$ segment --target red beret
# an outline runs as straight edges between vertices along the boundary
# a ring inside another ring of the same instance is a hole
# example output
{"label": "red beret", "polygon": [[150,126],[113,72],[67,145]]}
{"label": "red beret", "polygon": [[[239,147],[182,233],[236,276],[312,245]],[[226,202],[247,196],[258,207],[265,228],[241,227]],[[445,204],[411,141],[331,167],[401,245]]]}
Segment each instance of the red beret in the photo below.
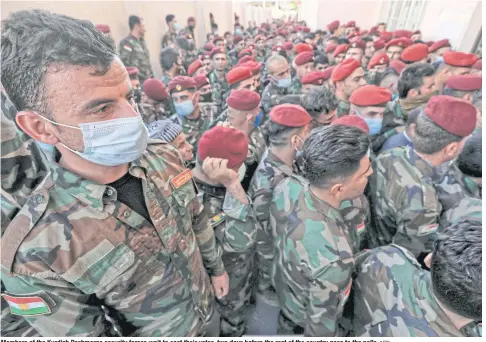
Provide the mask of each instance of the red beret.
{"label": "red beret", "polygon": [[374,46],[375,50],[380,50],[384,48],[385,46],[385,41],[381,39],[378,40],[374,42]]}
{"label": "red beret", "polygon": [[438,41],[437,41],[430,46],[429,48],[429,52],[434,52],[439,49],[445,47],[451,47],[450,43],[448,39],[443,39]]}
{"label": "red beret", "polygon": [[232,85],[252,77],[252,74],[250,69],[243,67],[235,67],[228,72],[226,76],[227,81],[229,85]]}
{"label": "red beret", "polygon": [[408,42],[404,40],[401,38],[391,39],[385,46],[387,50],[390,46],[398,46],[404,48],[405,48],[408,46]]}
{"label": "red beret", "polygon": [[336,66],[332,73],[331,78],[332,81],[335,82],[344,80],[346,78],[358,68],[361,67],[360,63],[353,58],[348,58]]}
{"label": "red beret", "polygon": [[313,52],[306,51],[306,52],[299,53],[294,59],[295,65],[300,66],[307,63],[312,62],[314,61]]}
{"label": "red beret", "polygon": [[390,32],[384,31],[380,33],[380,37],[386,42],[388,42],[393,38],[393,34]]}
{"label": "red beret", "polygon": [[347,39],[350,40],[357,37],[357,33],[355,32],[353,32],[347,35]]}
{"label": "red beret", "polygon": [[302,31],[303,30],[303,26],[299,25],[297,25],[296,28],[297,31]]}
{"label": "red beret", "polygon": [[462,91],[474,91],[482,89],[482,77],[479,75],[456,75],[454,76],[450,76],[446,82],[446,87],[452,89]]}
{"label": "red beret", "polygon": [[193,88],[196,88],[196,84],[193,78],[186,76],[177,76],[173,78],[169,82],[168,86],[170,94],[171,93],[175,91],[179,92],[185,90]]}
{"label": "red beret", "polygon": [[110,26],[103,24],[99,24],[95,26],[96,29],[101,32],[105,34],[111,33],[110,32]]}
{"label": "red beret", "polygon": [[237,66],[242,66],[240,65],[250,61],[255,61],[253,57],[249,55],[248,55],[241,57],[238,61]]}
{"label": "red beret", "polygon": [[370,34],[378,32],[378,30],[377,26],[372,26],[374,27],[371,27],[369,32]]}
{"label": "red beret", "polygon": [[248,44],[246,47],[246,48],[251,50],[255,49],[255,45],[253,44]]}
{"label": "red beret", "polygon": [[476,62],[479,58],[474,54],[470,53],[466,53],[454,51],[448,51],[443,55],[444,61],[447,64],[452,66],[461,67],[472,67]]}
{"label": "red beret", "polygon": [[209,84],[210,84],[209,78],[205,75],[199,75],[193,78],[196,84],[196,88],[199,89],[203,86]]}
{"label": "red beret", "polygon": [[397,38],[405,37],[409,38],[412,34],[412,32],[407,30],[396,30],[393,34],[394,37]]}
{"label": "red beret", "polygon": [[204,43],[203,49],[206,51],[210,52],[215,48],[214,44],[210,43],[206,43],[205,45]]}
{"label": "red beret", "polygon": [[309,33],[311,31],[309,27],[303,27],[303,32],[305,33]]}
{"label": "red beret", "polygon": [[252,54],[252,50],[248,48],[245,48],[241,50],[238,54],[238,58],[240,58],[244,56],[248,56]]}
{"label": "red beret", "polygon": [[187,21],[190,22],[195,22],[195,20],[196,22],[195,17],[191,16],[189,17],[188,17]]}
{"label": "red beret", "polygon": [[434,41],[429,41],[425,43],[429,46],[429,49],[434,43]]}
{"label": "red beret", "polygon": [[238,110],[244,111],[245,110],[252,110],[258,107],[260,103],[261,98],[257,92],[245,89],[240,90],[231,90],[231,91],[226,101],[228,107]]}
{"label": "red beret", "polygon": [[407,65],[403,62],[399,60],[393,60],[391,61],[390,62],[390,67],[399,75],[400,75],[402,71]]}
{"label": "red beret", "polygon": [[245,67],[251,70],[252,74],[255,75],[261,72],[261,68],[262,64],[253,60],[251,60],[244,63],[238,64],[238,66]]}
{"label": "red beret", "polygon": [[360,117],[356,115],[345,115],[331,122],[331,125],[341,125],[359,128],[359,129],[363,130],[366,134],[369,134],[369,128],[366,122]]}
{"label": "red beret", "polygon": [[130,66],[126,67],[127,72],[130,77],[134,76],[138,76],[139,72],[139,69],[137,67],[133,67]]}
{"label": "red beret", "polygon": [[288,104],[282,104],[274,107],[271,111],[269,115],[270,119],[275,123],[288,127],[302,127],[308,124],[312,121],[312,118],[304,108],[298,105]]}
{"label": "red beret", "polygon": [[334,51],[333,56],[335,57],[339,55],[339,54],[346,53],[349,47],[349,45],[347,44],[340,44],[342,45],[338,45]]}
{"label": "red beret", "polygon": [[212,58],[217,54],[225,54],[225,52],[224,52],[219,48],[214,48],[210,53],[210,57]]}
{"label": "red beret", "polygon": [[313,52],[313,51],[312,47],[305,43],[299,43],[295,45],[295,50],[297,54],[308,51],[309,52]]}
{"label": "red beret", "polygon": [[377,85],[365,85],[360,87],[353,92],[349,99],[349,102],[357,106],[363,107],[374,106],[385,106],[390,100],[391,102],[392,94],[388,89],[376,86]]}
{"label": "red beret", "polygon": [[352,42],[354,43],[349,44],[349,48],[358,48],[364,50],[365,50],[366,47],[366,43],[362,40],[359,38]]}
{"label": "red beret", "polygon": [[422,60],[428,57],[429,51],[428,47],[426,44],[422,43],[418,43],[408,46],[401,54],[401,59],[406,62],[417,62]]}
{"label": "red beret", "polygon": [[477,112],[475,106],[468,102],[454,97],[442,95],[430,97],[424,112],[433,122],[446,131],[460,137],[467,137],[474,131],[476,124],[476,118]]}
{"label": "red beret", "polygon": [[265,39],[263,35],[257,35],[255,38],[255,43],[261,40],[263,40],[264,42]]}
{"label": "red beret", "polygon": [[474,69],[478,70],[482,70],[482,59],[480,59],[471,67]]}
{"label": "red beret", "polygon": [[203,133],[200,139],[197,153],[201,161],[203,161],[208,157],[226,159],[228,160],[228,168],[232,169],[241,165],[246,159],[248,151],[248,139],[244,133],[234,128],[217,126]]}
{"label": "red beret", "polygon": [[325,75],[324,71],[313,71],[308,74],[301,79],[301,83],[304,84],[322,85],[325,79]]}
{"label": "red beret", "polygon": [[204,66],[202,62],[198,59],[195,60],[195,61],[190,64],[187,71],[188,75],[192,77],[196,71],[200,68]]}
{"label": "red beret", "polygon": [[283,44],[283,48],[284,47],[286,51],[289,51],[293,49],[293,44],[290,42],[286,42]]}
{"label": "red beret", "polygon": [[332,22],[327,25],[327,26],[329,30],[329,31],[333,31],[337,29],[339,27],[340,23],[338,20],[336,20]]}
{"label": "red beret", "polygon": [[233,39],[233,43],[236,45],[237,44],[244,39],[243,38],[241,35],[235,35]]}
{"label": "red beret", "polygon": [[368,69],[371,69],[377,65],[381,65],[385,64],[388,65],[390,61],[388,56],[385,52],[381,52],[373,55],[370,60],[368,64]]}
{"label": "red beret", "polygon": [[338,45],[336,44],[331,44],[329,45],[325,48],[325,52],[326,54],[334,52]]}
{"label": "red beret", "polygon": [[211,59],[210,52],[205,52],[199,56],[200,60]]}
{"label": "red beret", "polygon": [[350,22],[346,23],[345,27],[348,28],[354,27],[356,26],[356,22],[354,21],[348,21]]}
{"label": "red beret", "polygon": [[324,81],[328,80],[330,78],[335,67],[336,66],[330,66],[326,68],[322,71],[323,73]]}
{"label": "red beret", "polygon": [[282,45],[278,44],[276,46],[275,44],[272,48],[272,51],[276,51],[278,52],[284,50],[282,51],[286,51],[285,47]]}
{"label": "red beret", "polygon": [[274,39],[275,37],[275,35],[271,34],[267,36],[267,41],[271,39]]}
{"label": "red beret", "polygon": [[213,44],[216,44],[217,41],[224,41],[224,38],[220,36],[216,36],[213,40]]}
{"label": "red beret", "polygon": [[165,85],[160,80],[153,78],[148,78],[143,84],[143,89],[146,96],[153,100],[158,101],[162,101],[166,99],[167,99],[168,95]]}

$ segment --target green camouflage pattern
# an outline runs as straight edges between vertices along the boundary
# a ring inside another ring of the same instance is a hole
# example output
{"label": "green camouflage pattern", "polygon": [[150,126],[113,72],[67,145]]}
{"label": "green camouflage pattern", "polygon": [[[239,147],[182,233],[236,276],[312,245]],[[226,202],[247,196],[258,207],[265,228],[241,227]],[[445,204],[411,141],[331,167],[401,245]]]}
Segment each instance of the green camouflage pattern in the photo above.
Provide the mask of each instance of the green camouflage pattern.
{"label": "green camouflage pattern", "polygon": [[261,96],[261,102],[260,106],[262,110],[262,115],[263,115],[261,123],[262,127],[267,122],[269,118],[269,114],[272,108],[280,103],[281,98],[288,94],[289,94],[287,88],[281,88],[277,87],[274,83],[270,82],[264,89]]}
{"label": "green camouflage pattern", "polygon": [[[345,334],[339,323],[351,286],[351,277],[354,265],[351,237],[339,210],[330,206],[313,195],[306,180],[299,176],[294,175],[283,180],[274,190],[270,213],[270,224],[275,240],[276,255],[273,266],[273,282],[281,309],[281,314],[291,320],[293,324],[302,327],[305,336],[341,336]],[[292,334],[281,324],[279,328],[279,334]]]}
{"label": "green camouflage pattern", "polygon": [[181,49],[182,58],[182,62],[186,72],[192,62],[199,58],[198,57],[197,51],[196,49],[190,50],[185,50]]}
{"label": "green camouflage pattern", "polygon": [[265,51],[258,51],[258,49],[255,57],[255,61],[259,62],[260,63],[264,63],[266,59],[265,56],[266,58],[265,53]]}
{"label": "green camouflage pattern", "polygon": [[177,43],[176,40],[177,36],[178,36],[176,32],[167,31],[162,37],[161,42],[161,49],[168,47],[173,44],[175,45]]}
{"label": "green camouflage pattern", "polygon": [[369,202],[365,195],[360,195],[359,197],[353,200],[348,200],[341,202],[340,211],[343,219],[350,232],[351,238],[351,246],[354,254],[357,254],[367,246],[367,233],[366,228],[370,223],[370,209]]}
{"label": "green camouflage pattern", "polygon": [[288,89],[288,93],[291,94],[297,95],[302,93],[302,84],[300,80],[296,77],[295,76],[292,80],[292,82]]}
{"label": "green camouflage pattern", "polygon": [[272,263],[275,256],[274,245],[274,241],[269,221],[270,209],[274,189],[284,178],[289,177],[293,174],[292,169],[271,152],[269,148],[267,155],[262,159],[255,172],[252,178],[248,192],[248,195],[252,201],[252,206],[258,222],[257,229],[257,262],[258,276],[257,280],[258,292],[262,294],[266,300],[277,305],[277,300],[275,290],[272,285],[271,274]]}
{"label": "green camouflage pattern", "polygon": [[353,282],[354,301],[353,330],[352,336],[363,337],[435,337],[464,336],[456,327],[439,305],[432,292],[430,272],[423,270],[412,254],[404,248],[397,245],[388,245],[371,250],[356,261],[356,276]]}
{"label": "green camouflage pattern", "polygon": [[262,131],[259,127],[255,127],[250,134],[249,138],[248,149],[248,155],[245,162],[248,165],[255,163],[259,164],[267,147]]}
{"label": "green camouflage pattern", "polygon": [[143,112],[142,118],[144,122],[147,126],[154,121],[163,120],[169,117],[174,114],[170,110],[168,103],[170,102],[170,100],[162,101],[155,101],[151,99],[144,95],[141,105]]}
{"label": "green camouflage pattern", "polygon": [[130,175],[142,180],[144,198],[151,222],[117,200],[116,189],[84,179],[63,168],[55,160],[50,165],[50,177],[35,190],[2,236],[2,279],[7,293],[15,297],[29,295],[40,297],[50,309],[50,313],[24,318],[43,336],[104,336],[111,325],[107,323],[104,308],[109,308],[117,325],[121,327],[123,336],[199,336],[205,333],[206,324],[214,309],[214,295],[208,274],[221,275],[224,271],[221,248],[217,245],[212,227],[208,223],[207,215],[197,197],[191,178],[176,177],[184,172],[183,163],[175,147],[150,138],[148,148],[140,158],[129,164]]}
{"label": "green camouflage pattern", "polygon": [[225,95],[229,92],[230,88],[225,76],[221,79],[214,70],[208,77],[210,81],[212,89],[212,97],[214,104],[218,107],[221,112],[225,104]]}
{"label": "green camouflage pattern", "polygon": [[218,309],[221,315],[221,336],[242,336],[245,330],[250,312],[250,298],[252,293],[255,274],[254,268],[255,264],[255,251],[257,235],[256,221],[250,204],[244,204],[239,201],[222,187],[216,187],[195,179],[199,191],[198,195],[208,215],[209,223],[214,229],[217,242],[223,248],[223,261],[230,280],[230,286],[228,294],[221,299],[216,300]]}
{"label": "green camouflage pattern", "polygon": [[230,66],[230,68],[234,67],[238,62],[238,54],[239,52],[234,49],[229,52],[228,52],[227,56],[228,60],[228,66]]}
{"label": "green camouflage pattern", "polygon": [[119,56],[123,63],[127,67],[137,67],[139,71],[138,77],[141,85],[142,83],[142,86],[145,80],[154,76],[147,47],[144,38],[138,39],[131,35],[128,36],[119,42]]}
{"label": "green camouflage pattern", "polygon": [[371,228],[375,230],[369,234],[371,246],[375,247],[392,243],[405,247],[415,255],[425,252],[430,252],[435,238],[442,207],[434,186],[434,179],[438,179],[438,170],[417,155],[413,149],[408,147],[398,147],[385,152],[378,156],[373,167],[374,171],[370,184],[375,221]]}
{"label": "green camouflage pattern", "polygon": [[477,198],[468,197],[464,197],[451,208],[444,212],[441,216],[439,223],[439,232],[452,225],[457,223],[461,221],[468,220],[482,222],[482,200]]}
{"label": "green camouflage pattern", "polygon": [[343,117],[341,116],[349,115],[350,109],[350,105],[349,101],[344,101],[339,99],[338,105],[336,113],[338,117]]}

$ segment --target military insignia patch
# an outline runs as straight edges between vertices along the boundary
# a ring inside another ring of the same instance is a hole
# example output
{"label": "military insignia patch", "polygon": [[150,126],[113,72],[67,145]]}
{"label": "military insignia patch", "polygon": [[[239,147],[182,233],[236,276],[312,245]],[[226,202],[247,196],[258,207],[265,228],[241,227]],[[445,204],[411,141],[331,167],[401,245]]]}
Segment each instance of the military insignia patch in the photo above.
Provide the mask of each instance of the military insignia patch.
{"label": "military insignia patch", "polygon": [[190,170],[191,169],[187,169],[185,170],[173,178],[172,179],[170,182],[175,189],[177,189],[184,185],[184,184],[192,178],[192,174]]}
{"label": "military insignia patch", "polygon": [[214,227],[220,224],[225,221],[225,216],[224,212],[222,212],[212,217],[209,221],[210,225],[213,227]]}
{"label": "military insignia patch", "polygon": [[357,233],[360,234],[362,234],[365,230],[365,223],[363,222],[359,224],[358,224],[356,228],[357,229]]}
{"label": "military insignia patch", "polygon": [[51,310],[45,301],[41,297],[35,296],[17,296],[2,294],[2,296],[6,301],[10,307],[11,312],[13,315],[24,316],[34,316],[50,314]]}
{"label": "military insignia patch", "polygon": [[418,236],[421,236],[428,235],[436,231],[438,231],[437,230],[439,226],[438,224],[432,224],[428,225],[422,226],[418,228]]}
{"label": "military insignia patch", "polygon": [[132,52],[132,48],[130,46],[126,45],[122,46],[124,47],[124,49],[130,52]]}
{"label": "military insignia patch", "polygon": [[179,91],[182,89],[181,85],[178,84],[176,87],[176,90]]}

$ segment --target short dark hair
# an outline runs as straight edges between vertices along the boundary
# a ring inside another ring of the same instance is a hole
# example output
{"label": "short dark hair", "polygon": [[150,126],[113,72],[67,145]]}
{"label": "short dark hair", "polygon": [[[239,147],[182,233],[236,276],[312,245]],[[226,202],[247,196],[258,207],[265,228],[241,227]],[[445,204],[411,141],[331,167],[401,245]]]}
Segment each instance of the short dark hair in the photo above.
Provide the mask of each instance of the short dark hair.
{"label": "short dark hair", "polygon": [[361,40],[365,42],[373,42],[373,39],[369,36],[363,36],[365,37],[361,37]]}
{"label": "short dark hair", "polygon": [[463,138],[449,132],[440,127],[427,117],[422,111],[418,116],[417,119],[414,132],[412,139],[414,147],[419,153],[432,154],[439,152],[448,145],[452,143],[461,141]]}
{"label": "short dark hair", "polygon": [[176,16],[172,14],[168,14],[167,16],[166,14],[165,20],[167,24],[173,21],[175,17]]}
{"label": "short dark hair", "polygon": [[302,129],[302,127],[290,127],[281,125],[272,121],[273,120],[268,120],[266,127],[268,137],[268,141],[271,146],[281,147],[287,145],[290,138],[294,135],[298,133],[298,131]]}
{"label": "short dark hair", "polygon": [[431,276],[433,292],[440,302],[453,312],[462,316],[476,320],[482,320],[482,225],[480,221],[464,220],[445,228],[438,236],[434,246],[431,263]]}
{"label": "short dark hair", "polygon": [[367,154],[370,146],[368,135],[362,130],[355,127],[340,125],[332,125],[317,128],[313,130],[311,134],[304,143],[303,151],[304,169],[305,176],[311,185],[321,188],[328,188],[336,179],[344,179],[352,175],[358,170],[361,159]]}
{"label": "short dark hair", "polygon": [[387,24],[385,22],[381,22],[377,24],[377,26],[381,26],[382,25],[386,26]]}
{"label": "short dark hair", "polygon": [[141,24],[141,19],[140,17],[135,15],[131,15],[130,17],[129,15],[129,26],[131,32],[137,24]]}
{"label": "short dark hair", "polygon": [[339,41],[340,40],[336,37],[332,36],[328,38],[327,41],[333,41],[337,44]]}
{"label": "short dark hair", "polygon": [[338,44],[348,44],[350,43],[348,39],[344,38],[338,38]]}
{"label": "short dark hair", "polygon": [[160,54],[160,64],[163,70],[170,70],[174,64],[175,63],[177,63],[177,59],[179,56],[179,54],[176,49],[170,47],[166,47],[168,48],[163,49]]}
{"label": "short dark hair", "polygon": [[315,39],[315,33],[311,33],[313,32],[306,34],[304,38],[305,39],[313,39],[311,40]]}
{"label": "short dark hair", "polygon": [[476,133],[466,140],[463,150],[458,157],[457,161],[457,165],[461,172],[467,176],[478,178],[482,177],[482,138],[481,134]]}
{"label": "short dark hair", "polygon": [[410,90],[418,88],[422,86],[424,77],[429,77],[434,75],[435,71],[434,67],[427,63],[417,63],[406,67],[402,72],[398,81],[398,91],[399,97],[403,99],[407,97],[407,95]]}
{"label": "short dark hair", "polygon": [[334,93],[327,88],[321,87],[311,88],[307,93],[303,95],[301,102],[302,107],[314,118],[317,118],[320,114],[324,112],[329,113],[334,110],[338,107],[338,100]]}
{"label": "short dark hair", "polygon": [[116,57],[116,51],[111,40],[98,31],[90,21],[75,19],[64,15],[56,14],[43,10],[27,10],[14,12],[2,22],[1,45],[1,82],[17,110],[21,111],[26,109],[35,110],[50,117],[50,111],[45,97],[44,78],[50,67],[54,65],[61,67],[69,65],[93,67],[93,75],[104,75],[109,69]]}
{"label": "short dark hair", "polygon": [[318,54],[314,59],[315,64],[329,64],[329,60],[327,56],[322,54]]}

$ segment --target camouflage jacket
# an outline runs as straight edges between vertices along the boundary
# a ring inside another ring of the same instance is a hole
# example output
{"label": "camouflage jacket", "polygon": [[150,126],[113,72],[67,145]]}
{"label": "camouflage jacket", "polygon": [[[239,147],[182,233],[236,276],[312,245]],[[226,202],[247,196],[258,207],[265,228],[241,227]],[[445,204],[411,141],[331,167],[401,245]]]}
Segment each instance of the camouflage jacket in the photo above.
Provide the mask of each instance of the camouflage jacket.
{"label": "camouflage jacket", "polygon": [[172,78],[171,76],[165,73],[164,73],[161,79],[162,83],[164,83],[165,86],[168,87],[168,85]]}
{"label": "camouflage jacket", "polygon": [[225,74],[222,80],[217,74],[215,70],[209,74],[209,79],[211,84],[212,90],[212,95],[213,101],[220,111],[222,111],[225,104],[224,98],[225,98],[227,92],[229,92],[230,87],[226,79]]}
{"label": "camouflage jacket", "polygon": [[264,89],[262,93],[261,100],[261,107],[263,116],[262,120],[261,125],[263,125],[267,122],[269,118],[269,114],[272,108],[280,103],[281,98],[288,94],[288,89],[282,88],[277,87],[274,83],[270,82]]}
{"label": "camouflage jacket", "polygon": [[260,162],[265,151],[267,147],[265,141],[262,131],[259,127],[255,127],[250,134],[249,138],[248,151],[248,155],[245,162],[247,165]]}
{"label": "camouflage jacket", "polygon": [[257,227],[257,251],[258,273],[258,288],[259,292],[265,294],[276,302],[275,293],[271,280],[271,272],[272,262],[275,256],[274,247],[274,241],[269,223],[270,207],[272,203],[272,197],[274,189],[284,178],[289,177],[293,174],[292,169],[271,152],[268,148],[268,153],[261,161],[252,178],[248,192],[248,195],[251,199],[256,218],[259,224]]}
{"label": "camouflage jacket", "polygon": [[144,38],[138,39],[131,35],[127,36],[127,37],[120,41],[119,48],[120,58],[125,66],[128,67],[130,66],[139,68],[139,77],[140,84],[143,84],[145,80],[154,76],[151,64],[148,50]]}
{"label": "camouflage jacket", "polygon": [[291,94],[297,95],[302,93],[302,84],[300,80],[296,77],[294,77],[290,86],[288,89],[288,93]]}
{"label": "camouflage jacket", "polygon": [[217,244],[206,214],[196,195],[190,171],[184,169],[176,148],[157,140],[150,140],[146,152],[137,160],[129,164],[129,174],[142,180],[144,198],[151,222],[118,200],[116,189],[84,179],[59,166],[56,161],[50,164],[50,177],[31,196],[2,237],[2,280],[13,304],[27,295],[38,305],[34,308],[23,306],[17,310],[43,336],[98,336],[106,334],[107,326],[103,306],[114,311],[125,336],[195,336],[202,333],[204,323],[213,310],[213,293],[208,273],[220,276],[224,271],[221,248]]}
{"label": "camouflage jacket", "polygon": [[228,60],[228,65],[232,67],[236,65],[238,62],[238,54],[239,52],[234,49],[229,52],[228,52],[227,56]]}
{"label": "camouflage jacket", "polygon": [[430,252],[435,238],[442,206],[438,198],[434,184],[434,180],[438,178],[438,169],[434,167],[418,156],[411,147],[398,147],[382,153],[375,161],[374,170],[370,184],[375,221],[373,227],[375,231],[369,235],[372,247],[393,243],[405,247],[418,257],[421,252]]}
{"label": "camouflage jacket", "polygon": [[339,100],[338,105],[337,112],[336,112],[338,117],[341,117],[345,115],[348,115],[350,111],[350,105],[349,101],[347,101]]}
{"label": "camouflage jacket", "polygon": [[190,64],[196,60],[198,58],[196,49],[190,50],[189,51],[181,49],[182,57],[182,62],[186,72]]}
{"label": "camouflage jacket", "polygon": [[274,234],[276,254],[273,266],[273,282],[283,314],[295,324],[304,328],[304,336],[343,336],[339,323],[342,316],[344,306],[348,298],[352,283],[351,277],[354,265],[351,237],[339,210],[330,206],[313,195],[306,180],[299,176],[294,175],[283,180],[274,190],[270,213],[270,226]]}
{"label": "camouflage jacket", "polygon": [[451,208],[442,214],[439,223],[439,231],[440,231],[454,224],[464,220],[472,220],[482,222],[482,200],[480,199],[468,197],[464,197]]}
{"label": "camouflage jacket", "polygon": [[340,211],[343,219],[350,232],[351,238],[351,246],[354,254],[357,254],[367,247],[367,228],[370,224],[370,208],[368,200],[365,195],[361,195],[353,200],[346,200],[341,202]]}
{"label": "camouflage jacket", "polygon": [[169,45],[176,44],[177,33],[175,32],[168,31],[162,36],[161,43],[161,49],[163,49],[169,46]]}
{"label": "camouflage jacket", "polygon": [[151,123],[158,120],[162,120],[168,118],[173,114],[170,112],[168,112],[168,101],[155,101],[145,96],[144,97],[141,106],[143,110],[143,114],[142,118],[144,122],[147,126]]}
{"label": "camouflage jacket", "polygon": [[460,332],[455,328],[453,323],[439,305],[433,294],[430,272],[423,270],[412,254],[404,248],[397,245],[390,245],[373,249],[358,259],[356,269],[357,275],[353,282],[354,302],[353,329],[353,336],[364,337],[434,337],[465,336],[462,328]]}
{"label": "camouflage jacket", "polygon": [[255,60],[260,63],[264,63],[265,61],[265,51],[258,51],[257,49],[257,53],[255,57]]}

